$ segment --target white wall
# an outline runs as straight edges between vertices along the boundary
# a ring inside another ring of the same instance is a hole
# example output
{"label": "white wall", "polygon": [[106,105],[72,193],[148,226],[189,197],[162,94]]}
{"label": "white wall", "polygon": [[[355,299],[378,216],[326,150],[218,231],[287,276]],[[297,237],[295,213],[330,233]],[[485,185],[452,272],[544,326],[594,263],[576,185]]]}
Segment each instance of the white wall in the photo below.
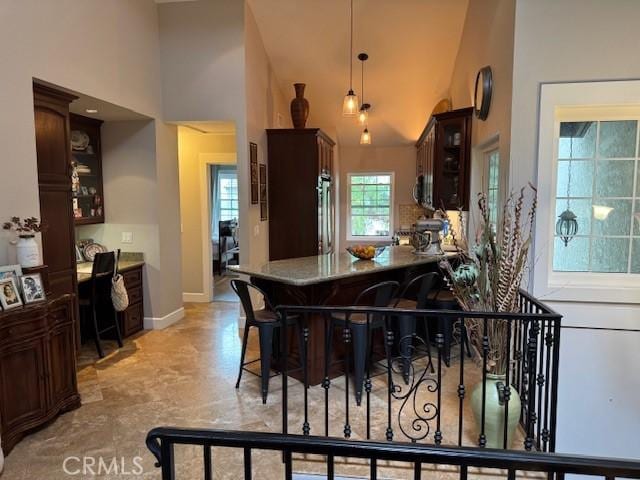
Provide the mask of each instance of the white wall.
{"label": "white wall", "polygon": [[[478,72],[484,65],[492,68],[493,90],[490,109],[488,118],[483,121],[473,116],[472,129],[471,208],[477,211],[476,202],[476,194],[482,190],[483,158],[482,146],[495,137],[499,137],[500,168],[505,189],[507,184],[510,152],[512,80],[513,72],[513,46],[516,0],[483,0],[482,2],[474,1],[469,2],[461,40],[451,81],[450,92],[453,108],[458,109],[473,105],[475,80]],[[476,231],[473,223],[469,231]],[[478,215],[474,212],[472,219]]]}
{"label": "white wall", "polygon": [[[640,43],[640,31],[637,26],[640,15],[640,3],[634,0],[599,1],[595,0],[518,0],[516,6],[511,137],[511,158],[510,182],[513,189],[535,180],[538,163],[550,160],[537,157],[539,92],[541,83],[613,79],[640,79],[640,64],[637,60],[637,47]],[[558,418],[558,451],[608,456],[640,456],[637,446],[637,428],[640,423],[637,404],[640,388],[632,368],[640,361],[637,352],[640,311],[637,305],[618,305],[601,303],[557,302],[550,305],[564,315],[561,348]],[[598,298],[598,302],[606,302],[607,298]]]}
{"label": "white wall", "polygon": [[[279,83],[272,68],[252,13],[247,3],[245,10],[245,43],[246,109],[247,135],[244,150],[248,151],[248,142],[255,142],[258,146],[258,163],[268,163],[266,129],[279,127],[284,128],[292,127],[290,122],[289,103],[279,88]],[[241,217],[246,224],[252,225],[249,256],[242,257],[242,261],[250,261],[256,263],[267,261],[269,257],[268,248],[268,221],[261,221],[259,205],[250,205],[248,190],[242,199],[246,202],[247,208],[241,211]],[[243,168],[239,168],[239,181],[245,186],[249,184],[248,157],[245,157]],[[276,121],[279,116],[285,122],[281,125],[277,125]]]}
{"label": "white wall", "polygon": [[[155,139],[156,163],[148,166],[148,177],[155,176],[157,201],[163,212],[156,217],[155,227],[158,232],[159,249],[177,248],[172,231],[179,228],[177,196],[172,195],[177,187],[177,154],[175,130],[162,124],[160,73],[158,46],[158,22],[156,6],[152,0],[111,0],[107,2],[72,0],[45,2],[37,0],[26,0],[18,2],[0,2],[0,64],[4,66],[0,80],[0,155],[4,180],[0,191],[0,217],[39,215],[39,208],[34,128],[32,82],[34,77],[129,109],[158,120],[152,124]],[[173,255],[161,255],[157,267],[157,302],[152,299],[152,315],[162,317],[181,308],[180,293],[180,277],[174,274],[180,270],[180,257]],[[0,265],[9,261],[13,254],[6,246],[6,235],[0,236]],[[107,215],[110,209],[108,202],[105,206]]]}
{"label": "white wall", "polygon": [[346,228],[348,195],[347,189],[348,185],[347,175],[351,173],[370,172],[393,172],[395,176],[394,187],[394,203],[393,207],[394,215],[394,221],[393,230],[398,229],[400,225],[398,205],[403,204],[413,204],[412,192],[415,181],[415,172],[416,150],[414,145],[394,147],[376,147],[372,145],[353,147],[342,146],[338,149],[340,160],[338,168],[339,176],[339,239],[338,246],[341,251],[348,245],[358,243],[347,241],[348,232]]}

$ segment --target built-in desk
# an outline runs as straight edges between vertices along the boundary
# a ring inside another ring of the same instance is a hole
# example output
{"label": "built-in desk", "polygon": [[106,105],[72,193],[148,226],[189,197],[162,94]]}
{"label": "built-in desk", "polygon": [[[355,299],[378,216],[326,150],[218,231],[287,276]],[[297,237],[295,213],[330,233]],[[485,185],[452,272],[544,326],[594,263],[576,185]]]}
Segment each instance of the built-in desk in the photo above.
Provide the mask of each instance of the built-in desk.
{"label": "built-in desk", "polygon": [[[133,256],[123,253],[118,264],[118,272],[123,276],[129,299],[129,307],[123,312],[118,315],[122,336],[127,337],[144,329],[143,284],[143,269],[145,264],[141,256],[137,258]],[[88,283],[91,277],[92,266],[92,262],[84,262],[77,265],[78,289],[80,298],[89,296],[88,287]]]}

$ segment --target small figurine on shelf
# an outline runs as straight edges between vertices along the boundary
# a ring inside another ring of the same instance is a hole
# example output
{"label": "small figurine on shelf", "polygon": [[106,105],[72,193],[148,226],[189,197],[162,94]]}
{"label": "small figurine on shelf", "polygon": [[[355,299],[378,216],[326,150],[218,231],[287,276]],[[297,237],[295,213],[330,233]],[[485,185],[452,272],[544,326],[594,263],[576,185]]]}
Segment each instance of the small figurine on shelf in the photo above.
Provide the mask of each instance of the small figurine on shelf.
{"label": "small figurine on shelf", "polygon": [[18,261],[22,267],[33,267],[41,264],[41,259],[38,245],[35,240],[35,234],[43,231],[43,226],[36,217],[31,217],[21,220],[20,217],[12,217],[10,221],[3,224],[3,229],[16,232],[18,235],[18,240],[10,243],[16,245]]}

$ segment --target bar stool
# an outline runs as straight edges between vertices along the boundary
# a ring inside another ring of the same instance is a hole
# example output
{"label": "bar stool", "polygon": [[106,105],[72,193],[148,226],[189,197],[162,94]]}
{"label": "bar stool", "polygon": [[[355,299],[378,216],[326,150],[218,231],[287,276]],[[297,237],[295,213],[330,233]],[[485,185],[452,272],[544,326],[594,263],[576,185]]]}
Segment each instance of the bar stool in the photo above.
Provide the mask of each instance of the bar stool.
{"label": "bar stool", "polygon": [[[112,280],[117,271],[117,264],[120,254],[119,250],[116,252],[97,253],[93,261],[91,277],[89,284],[89,298],[80,298],[79,303],[80,309],[86,313],[82,318],[87,318],[87,312],[90,317],[92,334],[99,357],[102,358],[105,356],[101,343],[101,335],[115,329],[117,345],[122,349],[123,345],[117,313],[113,307],[111,299],[111,292]],[[112,310],[106,318],[110,324],[104,328],[100,329],[98,316],[99,306],[101,312]]]}
{"label": "bar stool", "polygon": [[[362,313],[336,313],[331,316],[329,328],[326,337],[326,363],[330,361],[333,337],[333,332],[336,327],[349,328],[352,338],[354,362],[354,377],[356,402],[359,407],[361,402],[366,362],[372,352],[372,334],[375,329],[385,329],[386,324],[385,317],[381,315],[371,315],[368,323],[369,315]],[[353,305],[358,306],[387,307],[400,285],[395,281],[384,281],[370,287],[361,292],[356,298]],[[384,344],[387,363],[390,369],[391,361],[391,352],[385,339]],[[373,297],[373,302],[368,301]]]}
{"label": "bar stool", "polygon": [[[429,294],[438,278],[438,274],[434,272],[430,272],[416,276],[408,280],[400,290],[398,297],[391,301],[389,307],[411,310],[427,308]],[[399,349],[403,363],[403,377],[406,384],[409,384],[409,373],[411,361],[413,340],[416,334],[416,316],[398,315],[399,345]],[[424,343],[428,357],[428,365],[433,373],[434,370],[431,353],[429,335],[428,322],[424,321],[425,334]]]}
{"label": "bar stool", "polygon": [[[275,312],[265,292],[251,283],[239,279],[235,279],[230,282],[232,288],[238,296],[244,309],[246,319],[243,338],[239,372],[235,388],[239,388],[243,370],[255,375],[255,373],[247,369],[247,365],[260,361],[261,365],[261,380],[262,402],[266,405],[269,384],[273,346],[274,329],[282,327],[282,317]],[[260,358],[245,362],[249,331],[251,327],[258,327],[260,351]],[[303,333],[299,321],[299,316],[288,315],[286,325],[296,327],[298,338],[298,346],[300,354],[300,364],[303,369],[306,362]],[[250,288],[262,295],[266,309],[254,310],[250,294]]]}
{"label": "bar stool", "polygon": [[[458,302],[453,293],[447,288],[441,288],[430,292],[426,308],[437,310],[461,310]],[[454,324],[460,320],[459,318],[437,317],[437,331],[443,335],[444,341],[443,350],[444,348],[444,361],[447,367],[450,367],[451,345],[453,336]],[[471,357],[468,335],[463,323],[461,326],[461,342],[463,342],[468,357]]]}

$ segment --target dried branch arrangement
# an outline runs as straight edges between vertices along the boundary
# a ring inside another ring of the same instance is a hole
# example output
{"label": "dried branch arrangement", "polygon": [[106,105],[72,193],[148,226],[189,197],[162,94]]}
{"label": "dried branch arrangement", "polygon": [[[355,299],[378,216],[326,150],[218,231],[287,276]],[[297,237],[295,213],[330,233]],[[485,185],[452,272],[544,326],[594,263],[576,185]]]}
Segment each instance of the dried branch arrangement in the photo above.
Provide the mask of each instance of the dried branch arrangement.
{"label": "dried branch arrangement", "polygon": [[[502,220],[497,232],[491,224],[486,195],[482,193],[478,195],[478,204],[481,216],[481,220],[473,249],[469,254],[462,253],[461,262],[455,269],[448,259],[443,260],[440,265],[448,278],[452,291],[465,311],[502,312],[518,312],[518,295],[522,279],[527,267],[537,204],[537,190],[529,183],[532,199],[528,202],[527,188],[522,188],[518,194],[511,194],[504,205]],[[495,319],[489,320],[487,326],[489,342],[488,368],[492,373],[505,374],[507,367],[506,347],[507,343],[508,321]],[[483,326],[481,320],[468,320],[466,324],[472,345],[478,352],[482,351]]]}

